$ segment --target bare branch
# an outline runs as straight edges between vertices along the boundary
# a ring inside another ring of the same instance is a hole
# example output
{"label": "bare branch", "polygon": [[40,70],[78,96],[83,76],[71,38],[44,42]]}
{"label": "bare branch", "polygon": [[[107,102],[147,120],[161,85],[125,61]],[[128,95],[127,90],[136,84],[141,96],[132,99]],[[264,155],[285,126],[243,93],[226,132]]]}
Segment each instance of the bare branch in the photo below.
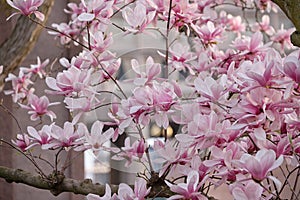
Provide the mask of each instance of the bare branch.
{"label": "bare branch", "polygon": [[[56,196],[64,192],[73,192],[71,193],[86,195],[90,193],[101,195],[105,195],[105,185],[95,184],[89,179],[82,180],[80,181],[68,178],[66,178],[62,175],[56,177],[62,181],[53,182],[44,179],[39,175],[33,175],[32,173],[24,171],[20,169],[13,169],[2,166],[0,166],[0,177],[4,179],[8,182],[12,183],[12,182],[25,184],[32,187],[45,190],[49,190],[52,194]],[[111,185],[112,192],[114,193],[118,191],[118,186],[114,185]]]}

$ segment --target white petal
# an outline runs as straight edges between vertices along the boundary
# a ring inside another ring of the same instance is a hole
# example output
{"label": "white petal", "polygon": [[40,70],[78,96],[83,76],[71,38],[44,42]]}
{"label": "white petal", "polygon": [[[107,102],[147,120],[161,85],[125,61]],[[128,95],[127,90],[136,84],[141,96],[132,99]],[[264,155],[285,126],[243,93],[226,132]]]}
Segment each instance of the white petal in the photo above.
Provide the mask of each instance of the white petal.
{"label": "white petal", "polygon": [[91,13],[83,13],[78,16],[78,20],[83,21],[92,21],[95,17],[95,15]]}

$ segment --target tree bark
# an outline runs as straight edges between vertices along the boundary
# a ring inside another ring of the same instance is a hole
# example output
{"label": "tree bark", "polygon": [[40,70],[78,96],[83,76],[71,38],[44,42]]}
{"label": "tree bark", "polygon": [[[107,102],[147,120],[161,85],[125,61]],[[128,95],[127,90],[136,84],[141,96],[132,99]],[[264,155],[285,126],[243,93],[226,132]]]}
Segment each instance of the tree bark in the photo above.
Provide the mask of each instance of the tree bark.
{"label": "tree bark", "polygon": [[271,0],[276,4],[280,7],[280,8],[286,15],[291,21],[294,25],[295,26],[296,30],[291,36],[291,40],[294,45],[300,47],[300,0]]}
{"label": "tree bark", "polygon": [[[4,67],[3,73],[0,76],[0,90],[2,90],[4,86],[4,82],[7,75],[15,70],[22,61],[23,61],[33,48],[38,39],[43,28],[30,20],[27,16],[20,16],[17,21],[14,29],[12,33],[9,38],[8,38],[1,44],[0,49],[0,65],[3,65]],[[40,11],[45,15],[45,20],[41,23],[45,24],[51,12],[51,9],[54,3],[54,0],[45,0],[44,4],[40,7]]]}

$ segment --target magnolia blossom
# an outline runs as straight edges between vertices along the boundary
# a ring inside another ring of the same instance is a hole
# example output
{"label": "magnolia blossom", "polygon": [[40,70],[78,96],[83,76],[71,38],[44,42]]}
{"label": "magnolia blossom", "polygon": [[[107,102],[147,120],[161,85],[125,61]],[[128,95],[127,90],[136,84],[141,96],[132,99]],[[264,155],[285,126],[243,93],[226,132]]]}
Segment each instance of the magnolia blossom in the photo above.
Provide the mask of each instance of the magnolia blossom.
{"label": "magnolia blossom", "polygon": [[40,57],[37,57],[37,64],[33,64],[29,65],[32,67],[28,68],[24,68],[22,67],[19,69],[25,73],[23,74],[30,73],[37,74],[41,79],[46,76],[45,68],[48,64],[49,63],[49,59],[47,59],[44,61],[42,63]]}
{"label": "magnolia blossom", "polygon": [[300,82],[300,60],[299,62],[300,55],[300,51],[298,50],[290,54],[286,57],[284,61],[283,70],[286,75],[292,79],[297,83],[299,84]]}
{"label": "magnolia blossom", "polygon": [[33,94],[31,94],[28,98],[28,103],[27,105],[19,104],[21,107],[27,110],[29,110],[28,113],[29,114],[31,115],[30,119],[34,121],[38,120],[39,119],[44,115],[46,115],[50,117],[51,121],[56,118],[56,114],[52,111],[49,111],[48,108],[50,106],[56,105],[60,102],[50,103],[47,97],[45,96],[39,97]]}
{"label": "magnolia blossom", "polygon": [[216,44],[220,41],[220,37],[223,31],[224,30],[220,27],[216,27],[213,22],[209,21],[208,21],[206,25],[200,26],[200,27],[194,24],[191,24],[191,26],[194,30],[199,36],[202,41],[205,45],[212,45]]}
{"label": "magnolia blossom", "polygon": [[127,7],[122,11],[122,15],[125,20],[130,26],[131,27],[127,28],[128,31],[134,33],[143,32],[148,24],[152,21],[155,15],[155,11],[151,11],[147,13],[146,7],[142,4],[137,4],[135,8],[133,9],[129,8],[131,7]]}
{"label": "magnolia blossom", "polygon": [[276,31],[276,32],[271,38],[271,40],[280,45],[280,49],[282,53],[284,50],[285,49],[291,49],[293,46],[290,39],[291,34],[295,31],[295,28],[285,29],[284,28],[284,27],[282,23],[281,29]]}
{"label": "magnolia blossom", "polygon": [[33,14],[39,19],[42,21],[44,20],[44,14],[38,11],[38,7],[42,5],[44,1],[45,0],[16,0],[10,1],[12,0],[6,0],[7,3],[12,7],[20,11],[16,13],[14,13],[7,18],[7,20],[8,20],[15,15],[20,14],[28,16],[32,14]]}
{"label": "magnolia blossom", "polygon": [[50,143],[44,145],[44,149],[58,148],[60,147],[67,148],[72,146],[76,144],[75,140],[79,138],[85,133],[79,132],[74,130],[74,126],[73,124],[69,122],[65,122],[64,125],[64,127],[62,128],[54,124],[51,125],[51,130],[50,134],[51,138],[51,142],[48,142]]}
{"label": "magnolia blossom", "polygon": [[16,139],[17,140],[12,140],[12,143],[18,147],[23,151],[27,151],[30,145],[30,139],[28,135],[26,134],[17,134]]}
{"label": "magnolia blossom", "polygon": [[264,46],[263,40],[263,36],[261,32],[256,32],[250,37],[252,38],[246,37],[242,39],[239,38],[237,39],[233,42],[233,46],[238,49],[238,50],[243,52],[243,54],[250,54],[246,57],[251,59],[253,56],[254,55],[259,55],[266,51],[268,46],[270,45],[270,43],[265,45]]}
{"label": "magnolia blossom", "polygon": [[131,64],[132,68],[137,75],[137,76],[134,80],[134,84],[138,85],[138,86],[142,85],[151,84],[153,79],[154,81],[160,73],[161,71],[161,67],[159,63],[155,63],[153,58],[152,57],[148,57],[146,61],[145,71],[140,63],[135,59],[133,59],[131,60]]}
{"label": "magnolia blossom", "polygon": [[[59,31],[48,31],[49,34],[54,35],[57,37],[61,38],[60,39],[61,44],[67,44],[72,41],[70,37],[76,36],[79,35],[80,31],[80,28],[73,25],[74,24],[69,24],[62,22],[64,23],[56,24],[52,24],[52,27],[58,30]],[[78,45],[78,43],[74,42],[75,45]]]}
{"label": "magnolia blossom", "polygon": [[76,150],[91,149],[95,152],[97,152],[101,150],[114,150],[114,148],[110,148],[105,146],[105,143],[109,142],[111,138],[112,138],[114,134],[114,130],[111,128],[105,131],[103,131],[104,125],[102,122],[98,121],[97,121],[93,123],[90,134],[87,130],[86,128],[87,127],[83,125],[85,130],[83,133],[84,133],[84,135],[80,140],[84,141],[83,142],[83,146],[78,147]]}
{"label": "magnolia blossom", "polygon": [[252,29],[254,32],[259,31],[264,32],[269,35],[273,35],[275,32],[274,28],[270,25],[270,17],[267,15],[263,15],[262,17],[262,21],[260,22],[255,23],[252,27]]}
{"label": "magnolia blossom", "polygon": [[120,153],[113,157],[115,160],[119,160],[126,159],[127,161],[125,165],[128,166],[135,160],[141,160],[144,155],[146,149],[146,145],[143,139],[137,140],[131,145],[130,142],[130,138],[126,138],[124,143],[124,147],[120,148],[123,150]]}
{"label": "magnolia blossom", "polygon": [[166,184],[170,187],[171,191],[175,192],[177,194],[172,196],[168,199],[190,199],[207,200],[207,196],[206,198],[202,193],[198,191],[200,187],[201,187],[203,183],[202,180],[199,180],[199,175],[197,171],[192,171],[188,174],[186,183],[178,183],[177,185],[173,184],[170,183],[166,181]]}
{"label": "magnolia blossom", "polygon": [[195,87],[198,92],[205,98],[210,100],[214,102],[216,102],[227,92],[225,88],[226,88],[226,76],[224,76],[217,81],[210,77],[207,77],[203,80],[199,77],[195,79]]}
{"label": "magnolia blossom", "polygon": [[258,200],[263,199],[262,197],[263,189],[260,185],[252,181],[248,181],[244,184],[239,184],[231,185],[230,189],[233,196],[236,200]]}
{"label": "magnolia blossom", "polygon": [[282,164],[283,160],[283,156],[281,156],[276,159],[276,153],[272,150],[262,149],[257,152],[255,156],[250,155],[250,154],[243,154],[240,160],[242,164],[248,171],[251,175],[253,179],[257,181],[261,181],[268,177],[268,173],[273,170],[277,168]]}
{"label": "magnolia blossom", "polygon": [[189,63],[197,57],[190,51],[189,46],[184,46],[180,43],[176,43],[170,47],[169,52],[172,56],[171,59],[169,59],[171,66],[180,71],[181,70],[185,70],[186,67],[193,75],[193,72]]}
{"label": "magnolia blossom", "polygon": [[12,89],[11,90],[7,90],[6,89],[5,94],[9,94],[12,95],[13,99],[13,100],[15,103],[23,99],[28,95],[31,93],[33,93],[34,90],[29,88],[30,85],[34,83],[30,80],[31,76],[30,74],[24,74],[24,72],[22,71],[20,71],[18,76],[15,75],[10,73],[6,79],[4,80],[7,82],[11,81],[12,85]]}
{"label": "magnolia blossom", "polygon": [[158,155],[158,160],[157,158],[156,162],[164,163],[162,167],[159,172],[159,177],[163,176],[166,171],[168,170],[170,175],[175,174],[176,174],[178,169],[180,165],[184,165],[189,162],[194,155],[194,151],[189,151],[188,152],[186,148],[175,147],[174,144],[175,141],[168,141],[164,144],[161,140],[155,140],[153,148]]}
{"label": "magnolia blossom", "polygon": [[230,27],[228,28],[232,29],[230,30],[238,34],[239,38],[241,34],[241,33],[245,31],[246,30],[246,26],[245,25],[242,21],[242,20],[241,16],[238,16],[234,17],[230,15],[228,15],[229,23]]}
{"label": "magnolia blossom", "polygon": [[77,68],[73,66],[72,65],[69,69],[65,70],[62,72],[58,73],[56,79],[52,77],[47,77],[46,80],[47,85],[54,91],[49,91],[49,93],[58,94],[63,94],[67,96],[72,94],[74,93],[78,93],[85,89],[88,85],[90,74],[91,76],[92,69],[88,70],[82,70]]}
{"label": "magnolia blossom", "polygon": [[99,53],[101,53],[105,51],[108,47],[109,46],[113,43],[112,35],[105,35],[101,32],[97,32],[94,34],[92,34],[87,37],[84,37],[84,41],[87,43],[91,43],[90,44],[91,49]]}
{"label": "magnolia blossom", "polygon": [[134,190],[126,184],[122,183],[119,185],[118,194],[118,198],[124,200],[144,200],[146,196],[150,193],[150,188],[147,189],[147,184],[146,180],[140,178],[135,181]]}

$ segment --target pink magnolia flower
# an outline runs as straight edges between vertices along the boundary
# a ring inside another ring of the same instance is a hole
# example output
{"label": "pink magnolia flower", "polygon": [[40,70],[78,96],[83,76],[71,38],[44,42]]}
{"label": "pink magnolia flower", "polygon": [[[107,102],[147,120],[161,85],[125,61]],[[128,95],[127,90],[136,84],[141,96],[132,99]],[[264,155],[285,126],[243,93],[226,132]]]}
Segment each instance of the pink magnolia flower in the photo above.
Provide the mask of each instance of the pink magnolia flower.
{"label": "pink magnolia flower", "polygon": [[92,152],[97,152],[101,150],[104,150],[111,151],[109,150],[116,151],[118,150],[116,149],[105,146],[105,143],[109,142],[111,138],[112,138],[114,134],[114,130],[111,128],[105,131],[103,131],[104,125],[104,123],[99,121],[97,121],[93,123],[90,134],[88,131],[84,131],[84,136],[79,140],[83,140],[83,145],[75,149],[80,151],[82,150],[91,149],[94,151]]}
{"label": "pink magnolia flower", "polygon": [[210,45],[217,44],[220,40],[221,34],[222,36],[223,29],[219,27],[216,27],[214,23],[210,21],[208,21],[207,24],[205,24],[200,27],[198,25],[192,24],[191,25],[191,26],[198,35],[199,37],[205,45]]}
{"label": "pink magnolia flower", "polygon": [[89,70],[79,69],[74,66],[72,66],[66,70],[62,72],[58,73],[56,79],[52,77],[47,77],[46,79],[46,83],[53,91],[48,91],[49,93],[58,94],[63,94],[67,96],[72,94],[74,93],[78,93],[87,88],[89,83],[92,70],[92,69]]}
{"label": "pink magnolia flower", "polygon": [[262,18],[262,21],[260,22],[255,23],[252,27],[252,31],[256,32],[257,31],[265,32],[268,35],[273,35],[275,32],[274,28],[270,25],[270,17],[268,15],[264,15]]}
{"label": "pink magnolia flower", "polygon": [[52,138],[51,143],[47,144],[44,145],[44,149],[57,148],[63,147],[66,148],[70,147],[76,144],[77,144],[76,141],[78,138],[82,137],[82,133],[75,131],[74,125],[73,124],[69,122],[65,122],[64,125],[64,127],[62,128],[54,124],[51,124],[51,133],[50,133]]}
{"label": "pink magnolia flower", "polygon": [[130,26],[130,27],[126,29],[130,32],[135,33],[143,32],[148,24],[151,23],[154,18],[156,13],[155,11],[151,11],[147,13],[146,7],[143,4],[139,3],[138,3],[134,9],[131,9],[131,8],[127,6],[122,12],[123,17],[125,20]]}
{"label": "pink magnolia flower", "polygon": [[233,17],[232,15],[228,15],[229,23],[229,27],[231,31],[237,33],[238,37],[240,37],[242,32],[243,33],[246,29],[246,27],[242,20],[241,16],[239,16]]}
{"label": "pink magnolia flower", "polygon": [[168,200],[178,199],[182,199],[203,200],[207,200],[207,196],[206,198],[199,190],[203,183],[203,180],[199,180],[199,173],[196,171],[192,171],[188,174],[187,178],[186,183],[171,184],[170,182],[166,181],[166,183],[170,188],[170,190],[176,194],[167,199],[170,199]]}
{"label": "pink magnolia flower", "polygon": [[47,59],[44,61],[42,63],[39,57],[37,57],[37,64],[33,64],[32,63],[31,68],[22,68],[21,66],[20,70],[21,70],[25,73],[23,74],[30,73],[36,74],[41,78],[42,78],[46,75],[45,68],[48,64],[49,63],[49,59]]}
{"label": "pink magnolia flower", "polygon": [[179,29],[183,28],[183,27],[187,29],[186,32],[187,35],[191,34],[190,33],[189,27],[188,25],[201,17],[201,15],[198,11],[198,7],[197,3],[193,2],[189,2],[185,0],[175,0],[177,1],[173,2],[172,10],[171,19],[172,26],[177,28]]}
{"label": "pink magnolia flower", "polygon": [[22,71],[20,71],[18,76],[14,76],[16,75],[10,73],[6,79],[5,80],[6,82],[11,81],[12,83],[12,88],[13,89],[4,91],[6,95],[12,95],[13,99],[13,100],[15,103],[21,100],[24,100],[29,94],[33,93],[34,89],[30,88],[29,86],[34,83],[29,79],[31,78],[31,74],[24,74],[24,72]]}
{"label": "pink magnolia flower", "polygon": [[122,149],[122,152],[113,157],[116,160],[121,160],[126,159],[127,161],[125,165],[125,166],[129,166],[134,160],[138,160],[142,159],[146,149],[146,145],[144,140],[142,139],[136,140],[131,146],[130,142],[130,138],[128,136],[125,140],[124,147],[120,148]]}
{"label": "pink magnolia flower", "polygon": [[283,161],[283,155],[279,156],[276,160],[276,153],[272,150],[262,149],[257,152],[255,156],[246,153],[246,154],[242,155],[240,161],[243,167],[248,170],[254,180],[259,181],[261,181],[268,177],[269,179],[268,173],[277,168],[281,165]]}
{"label": "pink magnolia flower", "polygon": [[153,89],[151,93],[153,100],[153,107],[155,112],[154,117],[156,123],[159,127],[163,127],[166,130],[169,125],[169,120],[167,114],[173,112],[171,108],[171,107],[177,103],[177,98],[181,96],[181,91],[179,87],[174,83],[173,85],[169,83],[165,82],[161,84],[157,84],[157,82],[154,82],[153,87]]}
{"label": "pink magnolia flower", "polygon": [[263,199],[261,197],[263,193],[263,188],[258,184],[252,181],[247,181],[246,183],[242,184],[238,184],[230,185],[230,190],[235,200],[259,200]]}
{"label": "pink magnolia flower", "polygon": [[98,53],[102,53],[103,52],[113,43],[112,34],[106,35],[99,31],[100,32],[95,32],[90,34],[89,36],[86,36],[85,35],[84,40],[86,43],[90,43],[90,46],[92,50]]}
{"label": "pink magnolia flower", "polygon": [[41,148],[44,149],[45,149],[44,146],[45,144],[49,144],[50,143],[52,138],[51,135],[51,126],[47,125],[44,125],[41,130],[37,131],[34,127],[30,126],[27,127],[27,131],[29,135],[32,139],[32,141],[33,143],[29,146],[32,147],[36,145],[41,145]]}
{"label": "pink magnolia flower", "polygon": [[112,7],[114,3],[114,1],[101,1],[97,0],[85,1],[82,0],[79,6],[80,6],[81,9],[76,8],[71,6],[72,11],[70,11],[73,15],[76,14],[78,15],[77,20],[85,22],[90,21],[94,21],[92,20],[97,19],[96,25],[100,28],[101,32],[105,32],[104,31],[103,27],[106,27],[109,23],[108,18],[113,14],[113,10]]}
{"label": "pink magnolia flower", "polygon": [[14,141],[13,139],[12,142],[13,144],[19,147],[22,151],[26,151],[30,145],[30,141],[31,143],[29,136],[26,134],[17,134],[16,140]]}
{"label": "pink magnolia flower", "polygon": [[299,61],[300,55],[300,51],[298,50],[290,54],[284,59],[284,63],[283,70],[286,75],[295,81],[295,82],[299,84],[300,82],[300,59]]}
{"label": "pink magnolia flower", "polygon": [[145,179],[140,178],[135,181],[134,190],[132,190],[132,188],[126,184],[122,183],[119,186],[118,194],[118,198],[124,200],[143,200],[147,199],[145,198],[150,192],[151,188],[148,188],[147,190],[147,183]]}
{"label": "pink magnolia flower", "polygon": [[19,104],[22,108],[29,110],[28,113],[29,114],[31,115],[30,119],[33,121],[35,121],[39,119],[44,115],[46,115],[50,117],[51,121],[56,118],[56,116],[54,112],[48,110],[48,107],[51,106],[59,104],[59,102],[51,103],[49,103],[49,101],[47,97],[45,96],[39,97],[33,94],[31,94],[28,98],[28,103],[27,105]]}
{"label": "pink magnolia flower", "polygon": [[16,0],[10,1],[12,0],[6,0],[7,3],[12,7],[20,11],[16,13],[14,13],[7,18],[7,20],[8,20],[15,15],[20,14],[28,16],[32,14],[33,14],[39,19],[42,21],[44,20],[44,14],[38,11],[38,7],[42,5],[44,1],[45,0]]}
{"label": "pink magnolia flower", "polygon": [[155,162],[164,163],[162,167],[159,172],[159,176],[163,176],[167,170],[169,175],[171,175],[177,171],[177,170],[180,166],[190,162],[194,154],[193,150],[191,151],[186,148],[180,146],[178,147],[175,146],[175,141],[171,141],[169,140],[165,143],[159,140],[156,140],[153,147],[155,152],[157,152],[158,156],[158,158]]}
{"label": "pink magnolia flower", "polygon": [[[71,37],[78,36],[80,33],[80,28],[74,25],[74,24],[61,23],[59,24],[52,24],[52,27],[58,30],[59,31],[49,31],[47,32],[51,35],[54,35],[60,38],[60,43],[63,45],[67,44],[72,41],[70,38]],[[75,45],[79,45],[75,42],[74,41]],[[67,37],[68,36],[70,37]]]}
{"label": "pink magnolia flower", "polygon": [[239,38],[237,39],[233,42],[233,46],[243,53],[243,55],[247,54],[251,54],[246,57],[252,60],[253,58],[254,57],[261,54],[267,50],[267,48],[270,44],[271,43],[267,44],[264,45],[263,40],[263,36],[261,32],[256,32],[250,37],[252,38],[246,37],[242,39]]}
{"label": "pink magnolia flower", "polygon": [[291,49],[293,46],[290,39],[291,34],[295,31],[295,28],[286,29],[285,30],[283,25],[282,23],[281,29],[276,31],[276,32],[271,38],[272,41],[279,44],[281,52],[282,52],[286,49]]}
{"label": "pink magnolia flower", "polygon": [[177,42],[170,47],[169,52],[171,55],[171,59],[170,57],[169,61],[171,64],[171,66],[177,70],[185,70],[186,67],[192,75],[193,74],[195,73],[192,71],[190,62],[196,59],[197,58],[195,54],[191,52],[189,46],[185,46],[178,42]]}
{"label": "pink magnolia flower", "polygon": [[146,85],[142,87],[137,87],[133,92],[133,96],[132,96],[126,100],[122,100],[120,108],[116,114],[119,118],[120,123],[119,128],[123,130],[130,125],[131,121],[147,126],[150,122],[151,116],[152,114],[158,126],[162,127],[167,128],[169,124],[169,120],[167,115],[172,112],[171,107],[177,102],[177,98],[181,95],[181,91],[179,87],[174,82],[174,84],[166,82],[160,83],[153,81],[151,85]]}
{"label": "pink magnolia flower", "polygon": [[139,86],[150,84],[151,84],[152,80],[156,78],[155,77],[159,75],[161,71],[161,66],[159,63],[155,63],[152,57],[148,57],[146,61],[145,68],[145,70],[143,70],[143,68],[141,64],[140,65],[136,59],[132,59],[131,62],[131,64],[132,68],[137,75],[137,76],[134,80],[134,84],[138,85]]}
{"label": "pink magnolia flower", "polygon": [[286,108],[292,108],[296,106],[293,103],[283,100],[283,92],[276,90],[271,90],[264,88],[260,87],[251,90],[250,92],[242,96],[240,103],[235,107],[230,110],[230,113],[236,118],[239,123],[243,123],[244,125],[249,127],[253,126],[261,125],[268,120],[272,121],[272,127],[280,129],[282,121],[282,109],[285,108],[285,115],[293,111]]}
{"label": "pink magnolia flower", "polygon": [[217,102],[222,96],[228,92],[226,89],[226,86],[227,78],[224,74],[222,77],[217,80],[216,80],[209,76],[207,77],[203,80],[200,77],[196,78],[194,82],[196,90],[201,94],[203,98],[208,99],[214,102]]}

